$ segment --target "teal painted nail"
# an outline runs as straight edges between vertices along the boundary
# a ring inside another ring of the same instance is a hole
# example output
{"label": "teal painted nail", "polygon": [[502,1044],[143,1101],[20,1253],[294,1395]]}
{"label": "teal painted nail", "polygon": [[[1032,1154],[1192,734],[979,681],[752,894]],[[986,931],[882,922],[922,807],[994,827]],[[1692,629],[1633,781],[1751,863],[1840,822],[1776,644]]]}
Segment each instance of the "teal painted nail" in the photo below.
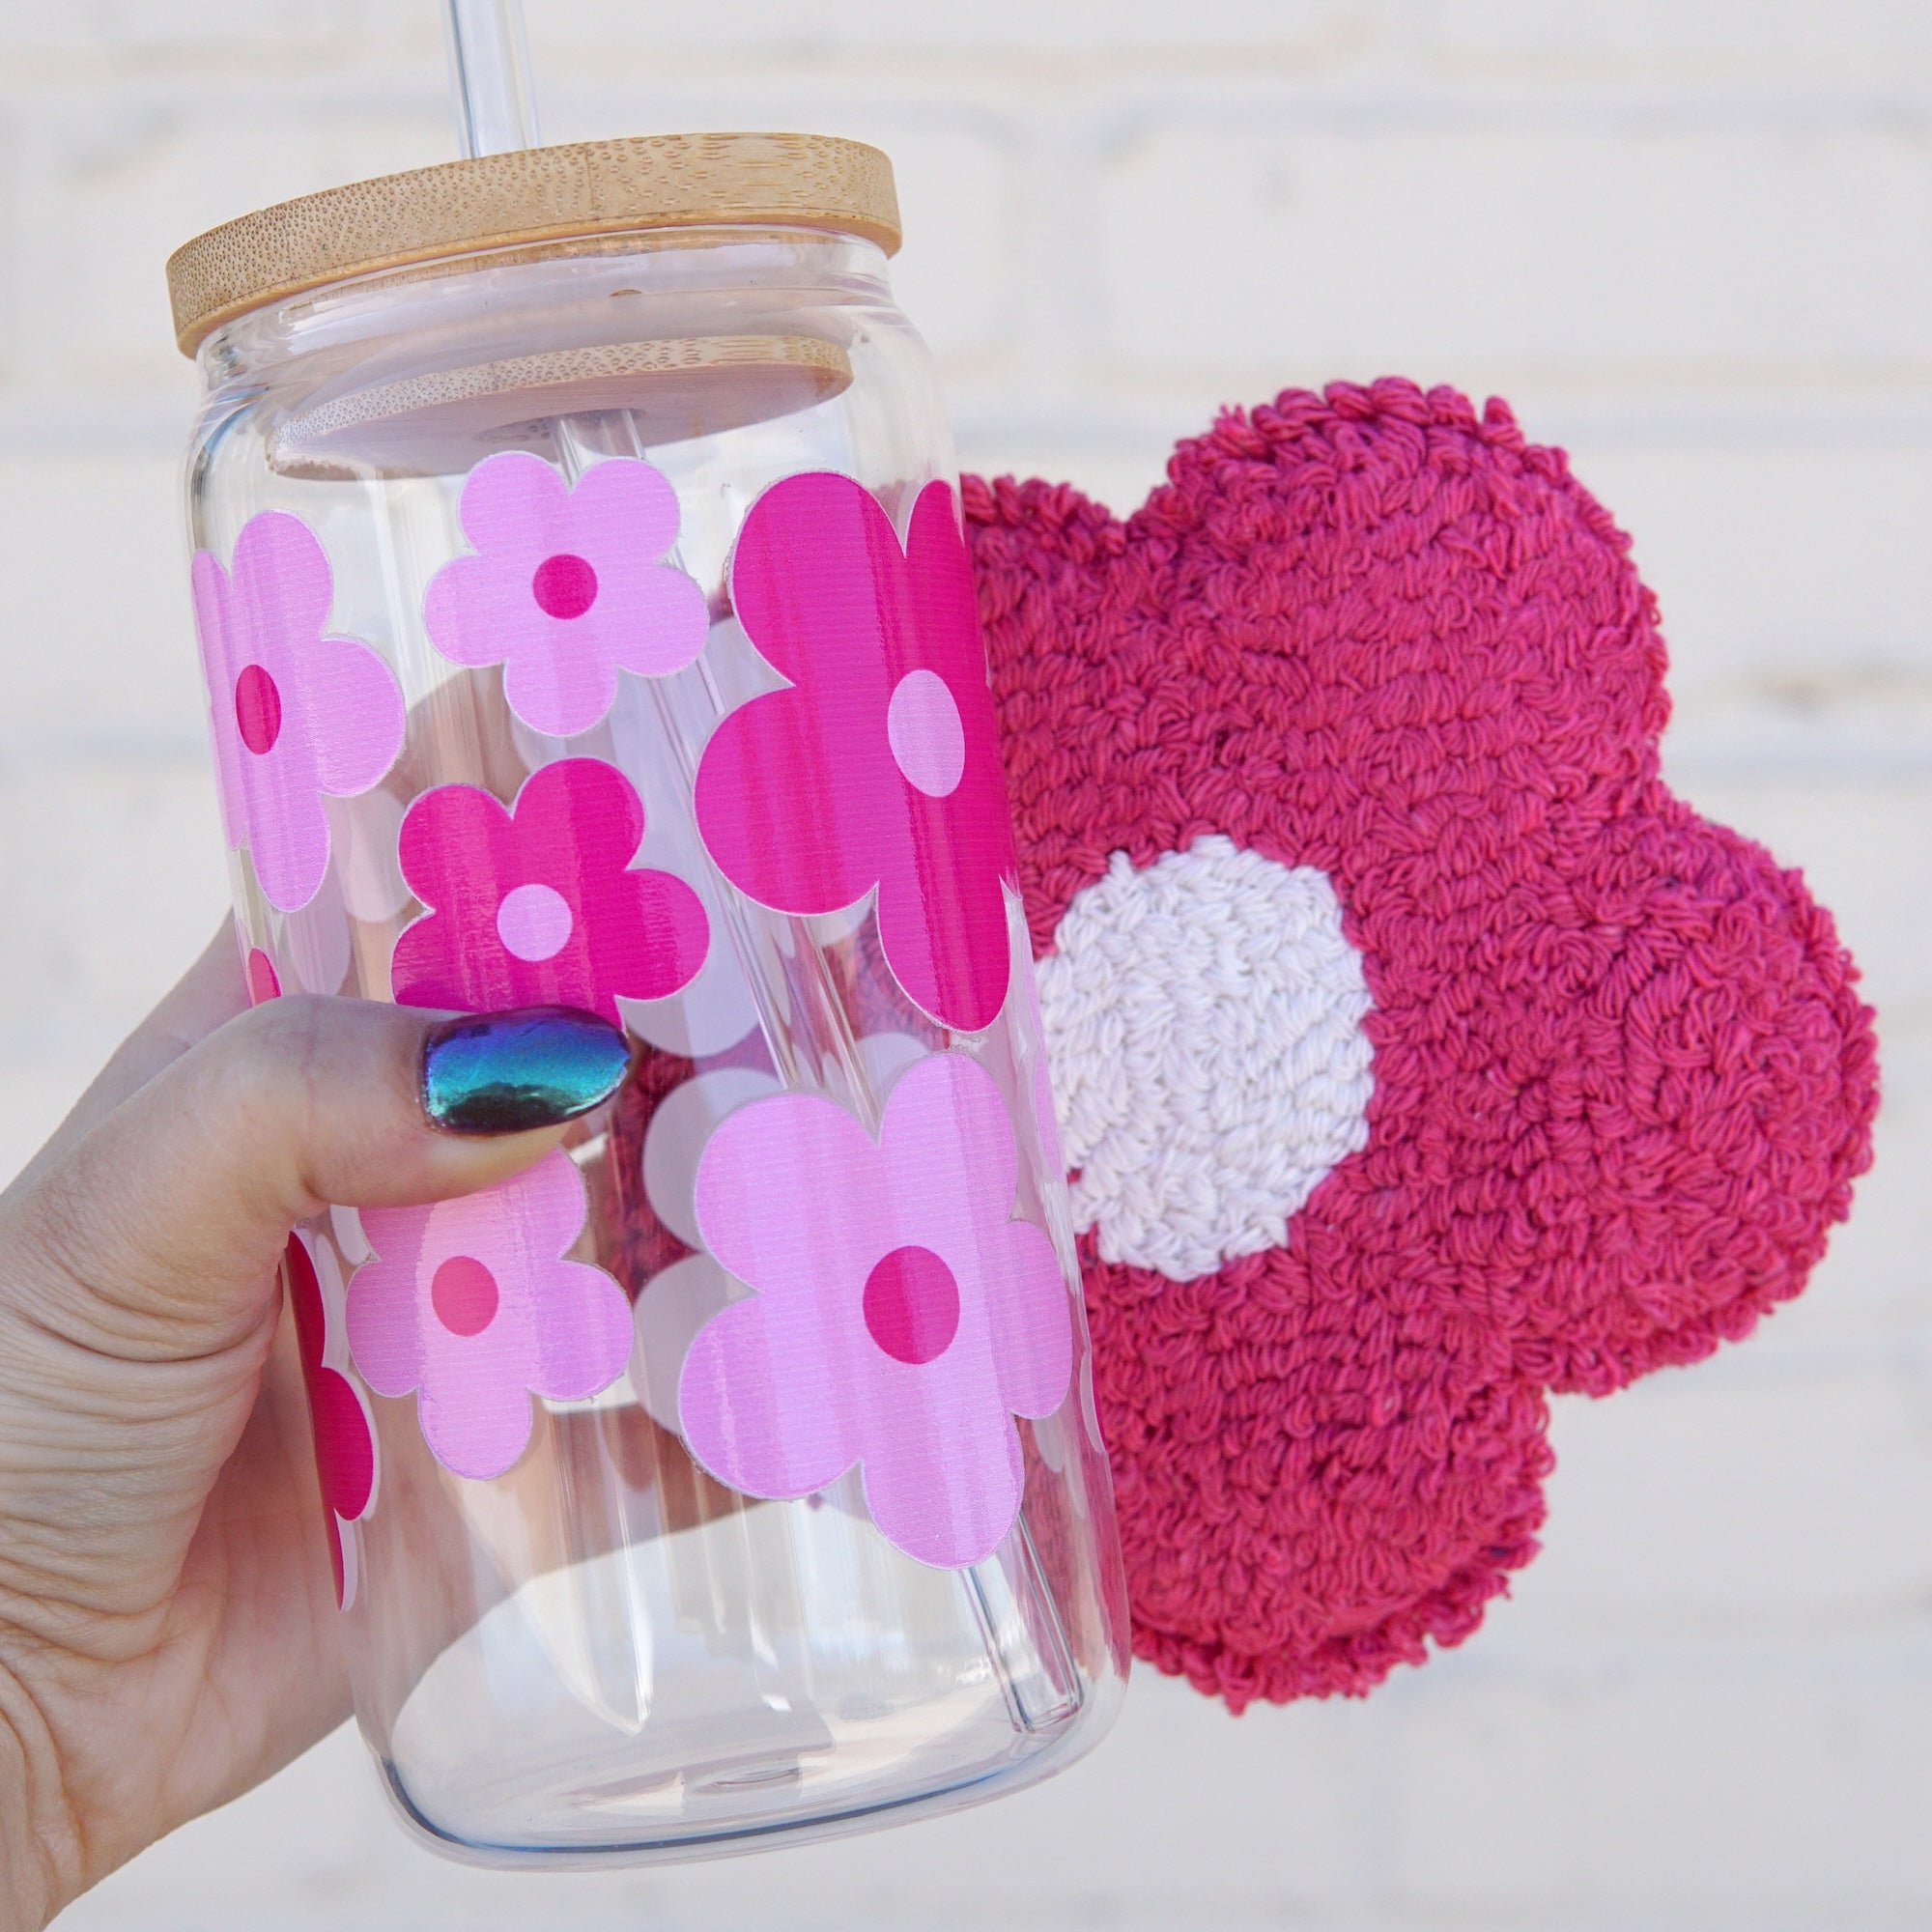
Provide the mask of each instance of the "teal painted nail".
{"label": "teal painted nail", "polygon": [[592,1110],[615,1094],[629,1068],[630,1051],[622,1031],[591,1013],[558,1006],[465,1016],[442,1023],[426,1037],[421,1069],[422,1107],[431,1123],[459,1133],[502,1134],[557,1124]]}

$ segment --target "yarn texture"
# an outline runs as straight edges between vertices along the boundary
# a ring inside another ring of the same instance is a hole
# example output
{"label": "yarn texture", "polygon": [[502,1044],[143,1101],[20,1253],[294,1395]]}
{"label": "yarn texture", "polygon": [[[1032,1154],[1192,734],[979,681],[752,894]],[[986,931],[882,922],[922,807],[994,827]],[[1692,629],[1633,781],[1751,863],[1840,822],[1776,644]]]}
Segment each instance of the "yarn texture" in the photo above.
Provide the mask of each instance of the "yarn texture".
{"label": "yarn texture", "polygon": [[[966,505],[1044,1009],[1056,1055],[1096,1345],[1096,1401],[1117,1478],[1137,1654],[1230,1703],[1366,1690],[1429,1645],[1460,1642],[1537,1545],[1549,1391],[1606,1394],[1654,1368],[1696,1361],[1802,1288],[1868,1157],[1878,1084],[1871,1020],[1828,914],[1762,848],[1698,816],[1659,779],[1664,645],[1625,538],[1554,451],[1527,444],[1506,409],[1393,380],[1284,395],[1179,446],[1164,485],[1124,524],[1067,487],[966,480]],[[1191,910],[1175,854],[1264,899],[1287,878],[1317,929],[1324,889],[1339,920],[1325,979],[1271,959],[1250,911]],[[1210,1126],[1237,1095],[1263,1112],[1234,1133],[1282,1140],[1274,1158],[1217,1153]],[[1162,999],[1203,1020],[1192,1045],[1155,1040]],[[1136,1156],[1150,1129],[1185,1152],[1164,1183]],[[1140,952],[1118,936],[1123,917],[1151,941]]]}
{"label": "yarn texture", "polygon": [[1343,934],[1340,907],[1325,875],[1308,867],[1292,870],[1212,835],[1136,872],[1123,852],[1114,853],[1105,878],[1075,895],[1037,972],[1062,1144],[1071,1170],[1075,1227],[1094,1230],[1098,1256],[1187,1280],[1287,1240],[1288,1220],[1339,1160],[1366,1146],[1371,1047],[1361,1022],[1370,1003],[1359,956]]}

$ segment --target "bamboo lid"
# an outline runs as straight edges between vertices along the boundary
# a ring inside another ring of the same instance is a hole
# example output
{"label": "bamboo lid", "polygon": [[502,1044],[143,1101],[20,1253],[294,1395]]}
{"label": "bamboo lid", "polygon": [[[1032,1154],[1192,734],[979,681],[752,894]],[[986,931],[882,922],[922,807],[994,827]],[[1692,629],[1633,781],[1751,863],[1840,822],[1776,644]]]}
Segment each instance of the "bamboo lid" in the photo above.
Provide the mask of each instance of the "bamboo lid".
{"label": "bamboo lid", "polygon": [[397,174],[300,197],[230,221],[187,242],[169,259],[167,272],[179,346],[191,356],[209,332],[248,311],[336,280],[479,250],[560,242],[638,229],[750,224],[809,227],[851,234],[895,253],[902,235],[891,164],[881,151],[855,141],[791,132],[649,136],[507,152]]}

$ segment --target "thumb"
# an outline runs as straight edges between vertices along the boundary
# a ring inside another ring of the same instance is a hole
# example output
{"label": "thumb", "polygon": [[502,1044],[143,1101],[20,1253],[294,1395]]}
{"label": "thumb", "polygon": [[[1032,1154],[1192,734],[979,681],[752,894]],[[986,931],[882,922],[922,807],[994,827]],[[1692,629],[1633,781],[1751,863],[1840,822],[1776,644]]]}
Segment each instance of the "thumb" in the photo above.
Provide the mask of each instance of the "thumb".
{"label": "thumb", "polygon": [[270,1001],[220,1026],[111,1112],[6,1204],[14,1234],[52,1265],[20,1269],[13,1291],[43,1302],[26,1311],[46,1327],[126,1360],[187,1359],[225,1350],[260,1329],[275,1300],[275,1264],[294,1223],[332,1204],[362,1207],[419,1204],[470,1192],[509,1177],[555,1147],[567,1122],[607,1100],[622,1082],[630,1059],[622,1032],[592,1015],[555,1007],[451,1019],[372,1001],[294,997]]}

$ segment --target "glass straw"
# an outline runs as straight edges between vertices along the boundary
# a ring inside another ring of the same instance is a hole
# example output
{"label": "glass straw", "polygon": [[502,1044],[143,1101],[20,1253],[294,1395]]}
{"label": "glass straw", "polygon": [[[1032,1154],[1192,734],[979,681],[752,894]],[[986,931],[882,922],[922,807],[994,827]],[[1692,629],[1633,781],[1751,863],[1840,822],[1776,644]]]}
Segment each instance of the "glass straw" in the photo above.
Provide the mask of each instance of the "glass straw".
{"label": "glass straw", "polygon": [[[810,942],[798,949],[802,972],[788,976],[770,943],[755,940],[743,918],[726,914],[726,923],[776,1069],[788,1086],[818,1085],[847,1102],[876,1134],[884,1105],[859,1051],[852,1021]],[[444,0],[444,19],[460,141],[466,157],[523,149],[539,143],[535,98],[521,0]],[[652,707],[667,750],[687,781],[694,777],[698,753],[721,710],[707,676],[705,693],[714,700],[709,717],[677,717],[669,694],[655,680],[651,687]],[[578,423],[566,417],[546,422],[560,469],[573,486],[594,454]],[[633,411],[611,412],[637,458],[648,454],[642,425]],[[721,880],[720,902],[735,911],[735,901]]]}
{"label": "glass straw", "polygon": [[539,146],[540,139],[521,0],[444,0],[445,33],[462,156],[467,158]]}
{"label": "glass straw", "polygon": [[[1016,1523],[1018,1578],[1009,1578],[998,1553],[962,1574],[962,1580],[1015,1723],[1022,1729],[1048,1728],[1078,1705],[1079,1694],[1068,1645],[1023,1515]],[[535,147],[540,141],[522,0],[443,0],[446,37],[462,154],[468,157]],[[821,973],[810,976],[808,995],[820,1049],[818,1085],[830,1071],[871,1132],[877,1132],[884,1102],[859,1052],[856,1033],[842,1001]],[[801,1068],[792,1031],[780,1016],[789,1004],[775,959],[759,959],[741,920],[731,934],[776,1066],[788,1085],[797,1085]],[[653,687],[654,709],[668,751],[689,777],[703,734],[673,715],[668,693]],[[587,454],[576,427],[566,418],[548,425],[567,477],[574,483]],[[1045,1611],[1045,1656],[1032,1640],[1015,1597],[1014,1582]],[[646,453],[642,426],[631,411],[617,412],[638,456]],[[644,1712],[620,1694],[609,1715],[634,1729]],[[618,1675],[635,1683],[634,1664],[612,1673],[611,1658],[595,1676]]]}

